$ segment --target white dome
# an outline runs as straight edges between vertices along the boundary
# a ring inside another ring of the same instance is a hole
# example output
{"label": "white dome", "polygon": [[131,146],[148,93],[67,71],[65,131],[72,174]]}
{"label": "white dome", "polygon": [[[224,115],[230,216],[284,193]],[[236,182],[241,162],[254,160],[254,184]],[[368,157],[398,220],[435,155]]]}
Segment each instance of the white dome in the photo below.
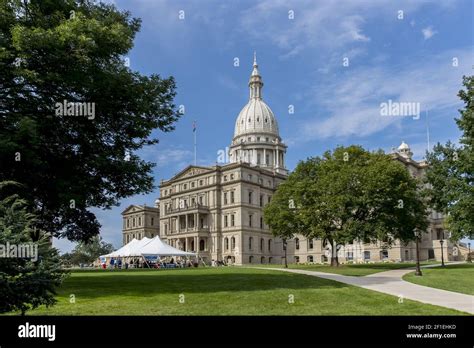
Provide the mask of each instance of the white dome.
{"label": "white dome", "polygon": [[403,140],[401,144],[398,148],[398,150],[410,150],[410,149],[409,145],[404,142]]}
{"label": "white dome", "polygon": [[275,117],[271,109],[262,99],[252,98],[243,108],[240,112],[236,121],[234,135],[234,139],[243,135],[261,133],[267,133],[279,137],[279,132],[278,125]]}

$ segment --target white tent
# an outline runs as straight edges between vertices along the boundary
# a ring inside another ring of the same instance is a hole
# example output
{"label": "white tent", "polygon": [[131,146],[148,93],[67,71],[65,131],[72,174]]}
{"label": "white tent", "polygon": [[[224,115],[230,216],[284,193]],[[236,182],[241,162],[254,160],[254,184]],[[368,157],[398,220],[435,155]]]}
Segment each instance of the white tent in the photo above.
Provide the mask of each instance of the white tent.
{"label": "white tent", "polygon": [[134,238],[132,241],[115,251],[111,253],[104,255],[99,256],[102,258],[107,258],[129,256],[129,254],[132,248],[140,241]]}
{"label": "white tent", "polygon": [[152,238],[149,242],[140,248],[139,251],[143,256],[156,256],[154,255],[163,256],[196,256],[196,254],[191,252],[182,251],[162,242],[160,238],[157,236]]}
{"label": "white tent", "polygon": [[196,256],[196,254],[194,253],[182,251],[162,242],[158,236],[151,239],[146,237],[140,240],[134,239],[130,242],[124,246],[117,250],[109,254],[100,256],[102,258],[124,257],[161,256]]}

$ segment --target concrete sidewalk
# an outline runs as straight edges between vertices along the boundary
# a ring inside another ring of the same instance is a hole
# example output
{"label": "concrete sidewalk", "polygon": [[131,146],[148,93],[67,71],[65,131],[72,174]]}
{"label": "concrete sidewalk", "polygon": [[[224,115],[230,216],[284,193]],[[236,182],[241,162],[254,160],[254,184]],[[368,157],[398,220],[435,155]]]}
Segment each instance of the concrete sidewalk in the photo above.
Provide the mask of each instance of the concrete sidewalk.
{"label": "concrete sidewalk", "polygon": [[[449,308],[469,313],[474,314],[474,296],[418,285],[402,280],[403,275],[414,271],[414,268],[387,271],[359,277],[304,270],[277,268],[262,268],[260,269],[281,271],[314,276],[364,288],[375,291],[396,296],[403,296],[403,298],[425,303]],[[436,267],[432,265],[428,267]]]}

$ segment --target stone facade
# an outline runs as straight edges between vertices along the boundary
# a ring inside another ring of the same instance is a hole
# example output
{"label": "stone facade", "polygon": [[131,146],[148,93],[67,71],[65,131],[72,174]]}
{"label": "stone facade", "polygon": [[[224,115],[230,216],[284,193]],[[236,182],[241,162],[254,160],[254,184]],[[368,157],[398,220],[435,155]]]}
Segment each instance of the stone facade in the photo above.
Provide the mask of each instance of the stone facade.
{"label": "stone facade", "polygon": [[131,205],[122,212],[123,220],[123,228],[122,233],[124,245],[129,243],[133,239],[141,239],[144,237],[152,238],[159,234],[159,228],[160,212],[158,207],[159,203],[157,201],[155,207],[135,205]]}
{"label": "stone facade", "polygon": [[160,238],[172,246],[183,250],[196,252],[206,261],[217,260],[235,264],[252,263],[268,263],[281,262],[282,248],[281,240],[273,237],[267,225],[263,221],[263,208],[270,200],[278,184],[285,180],[286,176],[244,163],[232,163],[223,166],[203,167],[189,166],[170,180],[162,181],[160,188]]}

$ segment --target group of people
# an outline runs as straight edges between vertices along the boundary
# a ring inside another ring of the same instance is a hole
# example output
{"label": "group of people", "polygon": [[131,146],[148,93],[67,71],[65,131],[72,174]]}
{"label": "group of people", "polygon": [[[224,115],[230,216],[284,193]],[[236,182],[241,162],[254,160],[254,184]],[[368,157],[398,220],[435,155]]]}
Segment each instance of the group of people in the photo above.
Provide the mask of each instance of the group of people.
{"label": "group of people", "polygon": [[[198,262],[189,260],[179,259],[175,261],[174,258],[168,259],[170,258],[159,259],[155,261],[151,260],[147,262],[145,259],[136,257],[134,258],[122,260],[122,258],[111,258],[108,265],[108,269],[113,269],[146,268],[177,268],[194,267],[198,267]],[[104,260],[102,263],[102,268],[105,269],[107,268],[107,264]]]}

